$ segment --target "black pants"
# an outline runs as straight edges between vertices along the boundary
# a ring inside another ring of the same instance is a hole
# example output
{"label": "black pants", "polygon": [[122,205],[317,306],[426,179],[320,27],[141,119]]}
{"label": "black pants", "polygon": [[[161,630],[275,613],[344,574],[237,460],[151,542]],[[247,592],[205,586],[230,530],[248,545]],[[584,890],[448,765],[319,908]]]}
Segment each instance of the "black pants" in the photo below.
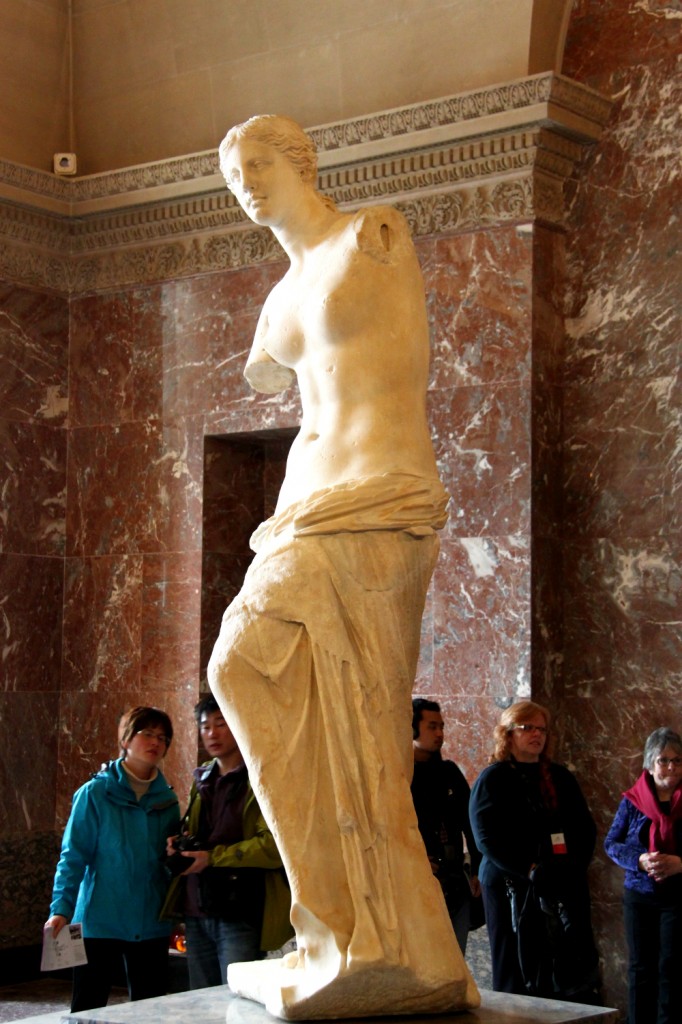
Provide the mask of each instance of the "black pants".
{"label": "black pants", "polygon": [[168,987],[168,937],[164,938],[133,942],[110,939],[84,939],[88,964],[73,968],[73,988],[71,1012],[106,1006],[114,980],[121,975],[124,966],[130,999],[137,1000],[165,995]]}
{"label": "black pants", "polygon": [[494,991],[527,995],[519,963],[517,949],[517,938],[512,927],[510,906],[503,880],[492,884],[481,886],[492,961],[492,987]]}
{"label": "black pants", "polygon": [[[565,904],[571,924],[566,931],[555,917],[550,919],[538,906],[537,898],[531,899],[529,908],[524,905],[531,884],[521,879],[513,880],[518,896],[517,906],[519,913],[523,907],[518,937],[513,929],[510,903],[503,880],[495,880],[492,885],[481,885],[491,952],[494,991],[545,997],[599,1005],[601,1000],[598,972],[598,956],[594,943],[590,919],[589,896],[585,880],[578,878],[570,885],[566,881],[564,891],[568,894]],[[524,985],[524,971],[530,986]]]}
{"label": "black pants", "polygon": [[682,905],[679,900],[670,902],[638,894],[626,889],[623,901],[625,928],[628,947],[628,1024],[679,1024],[682,1020]]}

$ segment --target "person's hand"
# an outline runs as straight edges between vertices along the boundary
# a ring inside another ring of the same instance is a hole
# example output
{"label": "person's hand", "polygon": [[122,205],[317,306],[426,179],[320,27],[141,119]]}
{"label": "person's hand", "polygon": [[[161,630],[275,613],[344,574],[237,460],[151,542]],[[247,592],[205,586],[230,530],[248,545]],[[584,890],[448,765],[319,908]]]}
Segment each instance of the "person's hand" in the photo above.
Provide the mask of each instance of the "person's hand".
{"label": "person's hand", "polygon": [[201,872],[209,865],[210,859],[209,851],[201,850],[197,851],[182,851],[181,856],[185,858],[193,859],[186,870],[181,875],[187,875]]}
{"label": "person's hand", "polygon": [[475,899],[481,895],[481,887],[480,882],[478,876],[474,875],[470,877],[470,886],[472,895]]}
{"label": "person's hand", "polygon": [[682,873],[682,859],[679,855],[660,853],[656,851],[652,851],[641,855],[639,859],[640,867],[656,882],[661,882],[677,874]]}
{"label": "person's hand", "polygon": [[62,929],[68,922],[66,917],[62,915],[53,915],[44,923],[43,930],[51,929],[54,937],[56,937]]}
{"label": "person's hand", "polygon": [[177,835],[167,837],[166,846],[166,855],[170,857],[176,852],[173,843],[180,837]]}

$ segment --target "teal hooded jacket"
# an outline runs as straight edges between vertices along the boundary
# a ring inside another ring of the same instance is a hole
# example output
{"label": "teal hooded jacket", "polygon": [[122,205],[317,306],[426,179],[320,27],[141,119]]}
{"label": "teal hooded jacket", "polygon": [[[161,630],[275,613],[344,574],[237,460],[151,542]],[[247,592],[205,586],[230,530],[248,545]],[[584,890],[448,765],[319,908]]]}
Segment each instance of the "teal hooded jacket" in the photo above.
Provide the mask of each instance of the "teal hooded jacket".
{"label": "teal hooded jacket", "polygon": [[61,914],[69,921],[81,923],[84,937],[116,939],[132,942],[157,938],[169,934],[169,924],[158,919],[171,877],[163,864],[167,837],[178,833],[180,818],[176,794],[160,771],[139,801],[129,784],[120,759],[111,762],[75,793],[70,816],[64,834],[54,882],[50,915]]}

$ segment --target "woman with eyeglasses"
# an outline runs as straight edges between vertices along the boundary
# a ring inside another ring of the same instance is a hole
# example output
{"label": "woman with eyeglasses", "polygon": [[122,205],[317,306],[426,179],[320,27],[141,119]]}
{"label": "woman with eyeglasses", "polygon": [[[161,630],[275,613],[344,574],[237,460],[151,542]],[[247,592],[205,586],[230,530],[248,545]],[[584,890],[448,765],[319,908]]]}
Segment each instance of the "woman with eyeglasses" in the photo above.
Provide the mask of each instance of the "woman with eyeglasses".
{"label": "woman with eyeglasses", "polygon": [[482,855],[479,873],[491,952],[494,990],[512,993],[595,1003],[599,1001],[598,957],[592,936],[587,870],[595,848],[596,827],[573,772],[551,760],[552,742],[550,711],[530,700],[516,703],[504,710],[494,733],[494,751],[490,763],[473,785],[470,803],[470,819],[477,846]]}
{"label": "woman with eyeglasses", "polygon": [[49,917],[44,927],[57,935],[68,922],[81,923],[88,964],[74,968],[71,1013],[106,1005],[113,982],[125,970],[131,1000],[155,997],[167,992],[169,922],[159,922],[159,915],[171,878],[163,863],[167,837],[179,831],[179,800],[159,769],[174,734],[169,716],[157,707],[137,706],[124,713],[119,724],[120,758],[106,765],[75,793],[56,871]]}
{"label": "woman with eyeglasses", "polygon": [[635,784],[625,792],[605,840],[606,854],[625,871],[623,905],[628,954],[628,1024],[679,1024],[682,1019],[682,739],[678,733],[666,728],[658,728],[649,735],[644,746],[643,770]]}

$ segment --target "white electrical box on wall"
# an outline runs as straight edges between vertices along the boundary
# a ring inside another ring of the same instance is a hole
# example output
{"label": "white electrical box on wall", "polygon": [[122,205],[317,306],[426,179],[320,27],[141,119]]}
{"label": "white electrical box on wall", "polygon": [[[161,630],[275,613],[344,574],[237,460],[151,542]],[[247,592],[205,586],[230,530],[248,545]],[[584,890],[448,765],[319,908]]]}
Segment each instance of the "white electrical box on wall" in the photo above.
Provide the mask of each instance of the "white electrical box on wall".
{"label": "white electrical box on wall", "polygon": [[60,175],[75,175],[77,172],[77,159],[75,153],[55,153],[53,157],[53,163],[54,173]]}

